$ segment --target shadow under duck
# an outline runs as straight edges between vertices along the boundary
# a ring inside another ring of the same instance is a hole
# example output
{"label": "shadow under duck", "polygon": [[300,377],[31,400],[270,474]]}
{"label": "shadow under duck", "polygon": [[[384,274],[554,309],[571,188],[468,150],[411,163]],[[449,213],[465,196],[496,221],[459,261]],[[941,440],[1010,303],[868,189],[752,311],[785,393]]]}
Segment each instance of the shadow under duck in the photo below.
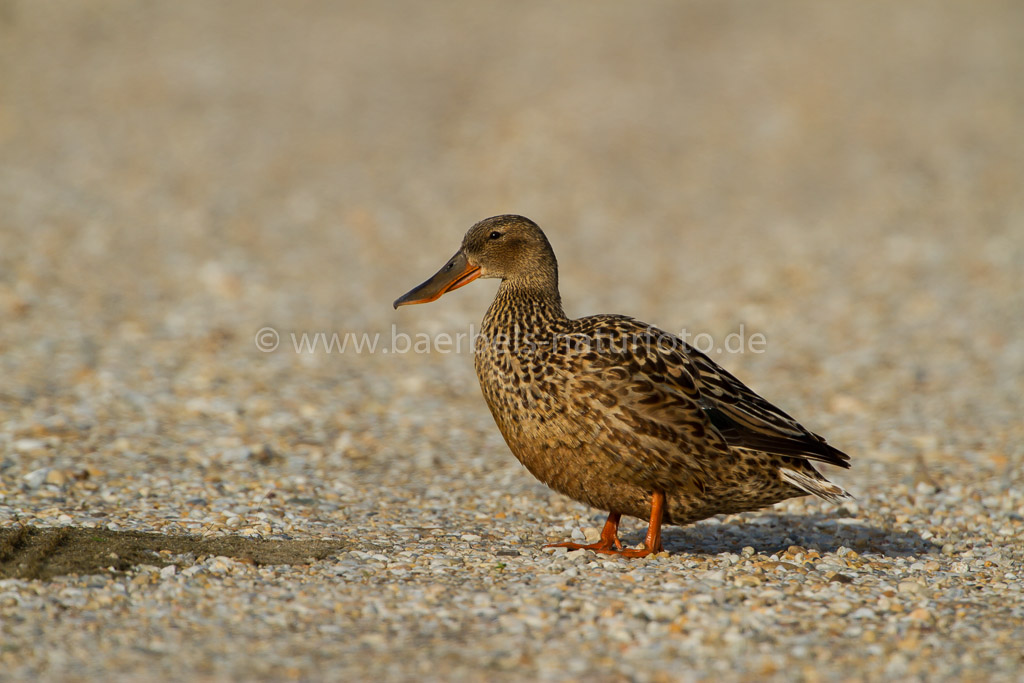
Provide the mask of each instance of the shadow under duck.
{"label": "shadow under duck", "polygon": [[[589,545],[567,542],[553,545],[638,558],[662,551],[661,523],[684,525],[718,514],[755,510],[790,498],[812,494],[833,502],[851,497],[848,493],[822,476],[813,465],[814,461],[849,468],[849,457],[772,405],[705,355],[673,335],[624,315],[599,315],[570,320],[561,306],[555,254],[540,227],[523,216],[503,215],[482,220],[468,231],[458,252],[434,276],[395,301],[393,306],[427,303],[480,277],[501,279],[495,299],[485,315],[475,349],[475,367],[486,403],[511,452],[535,477],[556,491],[609,513],[599,541]],[[622,548],[617,534],[622,514],[650,521],[643,548]]]}

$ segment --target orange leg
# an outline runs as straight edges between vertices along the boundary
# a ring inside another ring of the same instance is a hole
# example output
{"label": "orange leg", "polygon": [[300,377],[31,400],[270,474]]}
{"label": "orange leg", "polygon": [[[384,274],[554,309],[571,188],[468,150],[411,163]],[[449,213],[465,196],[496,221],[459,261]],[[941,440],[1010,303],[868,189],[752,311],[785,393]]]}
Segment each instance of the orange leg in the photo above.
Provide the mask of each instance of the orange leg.
{"label": "orange leg", "polygon": [[599,552],[612,553],[617,552],[612,549],[613,544],[619,551],[623,550],[617,534],[618,530],[618,525],[621,517],[620,513],[610,512],[601,533],[600,540],[596,543],[587,545],[571,542],[567,542],[548,544],[542,547],[564,547],[574,550],[584,549]]}
{"label": "orange leg", "polygon": [[[618,525],[621,515],[617,513],[610,513],[602,532],[600,541],[594,544],[586,545],[570,542],[550,544],[543,547],[564,547],[574,550],[578,549],[591,550],[600,553],[618,555],[625,557],[638,558],[662,552],[661,527],[664,511],[665,497],[663,492],[654,491],[652,495],[651,516],[643,548],[622,548],[617,536]],[[615,549],[611,548],[614,543]]]}
{"label": "orange leg", "polygon": [[663,492],[654,491],[652,495],[651,515],[643,549],[628,549],[621,551],[624,556],[631,557],[641,557],[662,552],[663,548],[661,537],[661,526],[664,513],[665,496]]}

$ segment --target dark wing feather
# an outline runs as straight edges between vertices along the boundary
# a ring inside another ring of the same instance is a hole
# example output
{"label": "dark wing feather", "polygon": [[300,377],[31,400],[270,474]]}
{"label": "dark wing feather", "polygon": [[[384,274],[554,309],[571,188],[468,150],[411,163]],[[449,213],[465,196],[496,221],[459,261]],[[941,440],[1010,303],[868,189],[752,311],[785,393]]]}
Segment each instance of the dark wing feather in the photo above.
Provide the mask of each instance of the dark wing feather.
{"label": "dark wing feather", "polygon": [[786,413],[764,399],[699,351],[687,346],[681,354],[690,367],[701,393],[700,403],[712,424],[722,435],[730,446],[815,460],[849,469],[849,456],[828,444],[822,437],[809,431]]}
{"label": "dark wing feather", "polygon": [[[577,358],[576,376],[568,382],[580,389],[598,386],[608,403],[606,412],[617,416],[628,428],[622,432],[658,438],[633,451],[650,458],[649,452],[675,440],[685,455],[688,467],[699,472],[699,459],[731,447],[813,460],[848,468],[849,457],[808,430],[787,414],[761,397],[705,355],[674,336],[625,316],[601,315],[572,321],[573,332],[592,340],[604,340],[595,353],[592,346]],[[651,472],[665,473],[676,468],[666,462],[644,463]]]}

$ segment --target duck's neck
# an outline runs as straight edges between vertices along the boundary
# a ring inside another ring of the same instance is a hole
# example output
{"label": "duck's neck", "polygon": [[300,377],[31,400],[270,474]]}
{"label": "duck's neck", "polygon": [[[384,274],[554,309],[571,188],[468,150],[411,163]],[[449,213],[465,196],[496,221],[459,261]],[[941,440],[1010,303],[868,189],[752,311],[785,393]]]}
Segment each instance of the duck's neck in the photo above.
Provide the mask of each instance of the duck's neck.
{"label": "duck's neck", "polygon": [[503,280],[493,301],[484,318],[483,327],[495,331],[510,331],[514,328],[540,330],[552,322],[565,320],[566,316],[563,310],[556,277],[545,280]]}

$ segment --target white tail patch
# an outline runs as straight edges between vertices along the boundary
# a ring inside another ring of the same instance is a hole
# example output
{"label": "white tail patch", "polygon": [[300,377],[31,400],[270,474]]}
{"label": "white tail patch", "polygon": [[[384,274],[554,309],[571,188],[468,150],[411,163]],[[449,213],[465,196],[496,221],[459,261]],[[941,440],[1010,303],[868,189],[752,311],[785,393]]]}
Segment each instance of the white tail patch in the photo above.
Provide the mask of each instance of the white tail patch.
{"label": "white tail patch", "polygon": [[802,490],[832,502],[838,503],[844,500],[850,500],[854,497],[841,487],[822,478],[815,478],[799,471],[781,467],[779,471],[782,479]]}

